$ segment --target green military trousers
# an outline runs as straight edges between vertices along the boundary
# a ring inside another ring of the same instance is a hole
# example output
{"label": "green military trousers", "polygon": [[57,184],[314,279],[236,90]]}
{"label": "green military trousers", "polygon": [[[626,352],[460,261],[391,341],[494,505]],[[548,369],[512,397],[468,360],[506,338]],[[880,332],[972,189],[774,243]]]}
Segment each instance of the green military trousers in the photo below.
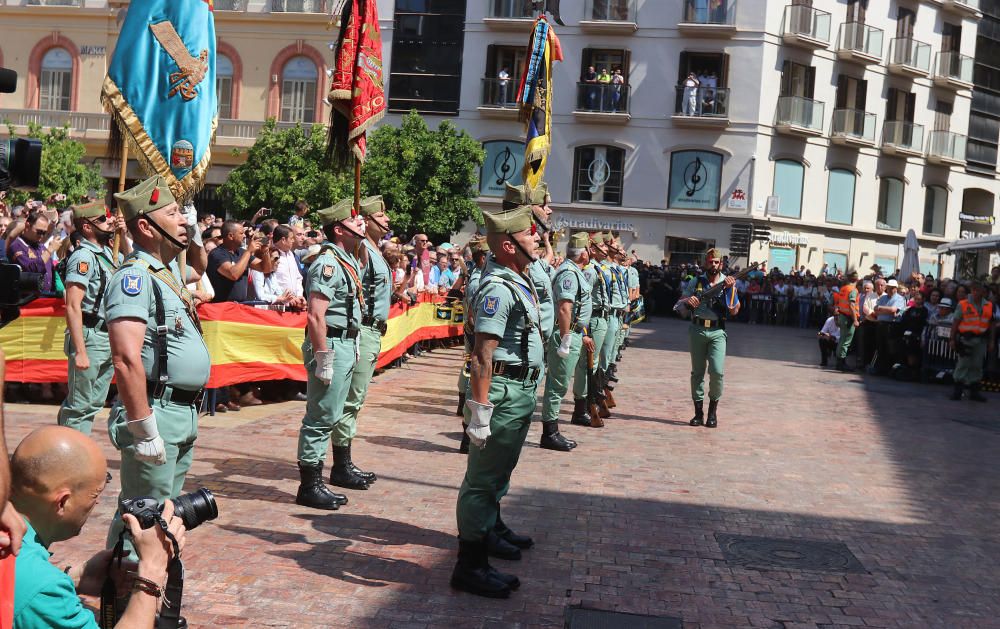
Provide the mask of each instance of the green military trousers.
{"label": "green military trousers", "polygon": [[[471,444],[467,461],[467,470],[459,492],[456,510],[459,538],[468,541],[482,541],[496,524],[500,500],[506,493],[529,429],[536,402],[537,381],[511,379],[501,375],[493,375],[489,392],[489,401],[495,406],[490,424],[491,435],[483,448]],[[470,413],[465,409],[467,423]]]}
{"label": "green military trousers", "polygon": [[962,340],[968,352],[963,356],[958,356],[953,374],[954,382],[965,385],[978,385],[983,377],[983,366],[987,350],[987,339],[986,335],[966,337]]}
{"label": "green military trousers", "polygon": [[709,399],[714,401],[721,399],[723,391],[724,367],[727,339],[726,330],[719,328],[705,328],[692,325],[689,329],[689,348],[692,362],[691,381],[691,387],[692,399],[697,402],[704,400],[704,378],[707,365],[710,378],[709,393]]}
{"label": "green military trousers", "polygon": [[361,326],[359,334],[360,357],[354,368],[343,409],[341,420],[333,427],[332,440],[334,446],[348,446],[356,434],[358,416],[366,398],[368,387],[371,381],[381,349],[381,335],[378,329],[368,326]]}
{"label": "green military trousers", "polygon": [[69,335],[66,335],[64,349],[68,359],[68,393],[58,413],[58,423],[90,435],[95,417],[105,403],[112,378],[114,374],[108,334],[97,329],[84,327],[83,331],[85,348],[91,366],[81,371],[74,368],[76,353]]}
{"label": "green military trousers", "polygon": [[850,349],[856,329],[851,318],[842,314],[837,314],[837,321],[840,334],[836,350],[836,357],[839,359],[845,359]]}
{"label": "green military trousers", "polygon": [[[592,317],[589,323],[590,332],[595,346],[594,368],[598,369],[601,350],[607,336],[609,325],[607,318]],[[588,373],[588,357],[585,350],[581,350],[580,358],[577,363],[573,389],[574,399],[584,399],[588,393],[587,383]]]}
{"label": "green military trousers", "polygon": [[607,319],[608,328],[603,343],[597,346],[600,352],[600,358],[598,367],[602,370],[607,370],[609,366],[613,363],[616,356],[617,339],[621,328],[621,321],[615,313],[612,313]]}
{"label": "green military trousers", "polygon": [[553,334],[548,344],[546,361],[547,369],[542,406],[542,422],[554,422],[558,420],[560,405],[569,387],[570,381],[577,369],[578,361],[581,361],[582,335],[577,332],[570,332],[571,337],[570,352],[566,358],[560,357],[557,351],[562,341],[560,333],[557,329]]}
{"label": "green military trousers", "polygon": [[327,347],[334,352],[333,374],[329,385],[324,384],[315,374],[315,360],[311,342],[307,339],[302,345],[303,357],[307,373],[307,396],[306,409],[299,435],[297,456],[299,462],[305,465],[314,465],[325,461],[327,450],[333,434],[337,432],[339,438],[343,435],[337,426],[343,419],[345,404],[357,361],[355,353],[356,346],[355,339],[339,338],[327,338]]}
{"label": "green military trousers", "polygon": [[[136,460],[133,437],[125,425],[127,420],[124,406],[118,401],[112,409],[108,421],[109,437],[112,443],[121,453],[121,466],[120,470],[121,490],[118,499],[149,496],[161,503],[166,499],[176,497],[182,493],[186,475],[191,465],[194,445],[198,430],[198,409],[192,405],[168,402],[172,388],[168,386],[162,399],[149,398],[149,402],[155,416],[159,433],[165,444],[166,462],[163,466]],[[110,526],[107,542],[108,548],[114,547],[124,526],[118,513]],[[131,553],[131,544],[126,535],[126,549]]]}

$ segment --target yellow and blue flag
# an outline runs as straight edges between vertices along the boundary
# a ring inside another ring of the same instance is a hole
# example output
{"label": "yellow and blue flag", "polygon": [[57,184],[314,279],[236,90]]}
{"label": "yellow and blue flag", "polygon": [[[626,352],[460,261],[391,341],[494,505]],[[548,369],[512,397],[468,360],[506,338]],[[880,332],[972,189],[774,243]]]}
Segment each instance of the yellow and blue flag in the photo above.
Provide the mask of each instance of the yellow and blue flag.
{"label": "yellow and blue flag", "polygon": [[536,20],[530,39],[518,94],[518,101],[520,109],[520,119],[526,124],[526,140],[523,179],[532,188],[538,187],[543,180],[546,163],[551,146],[552,91],[552,70],[553,62],[563,60],[560,43],[553,30],[543,15]]}
{"label": "yellow and blue flag", "polygon": [[189,199],[203,185],[211,157],[211,147],[218,121],[218,105],[216,89],[216,40],[212,0],[133,0],[129,5],[102,90],[102,103],[113,119],[113,129],[120,133],[143,170],[149,175],[159,174],[167,180],[174,195],[180,200]]}

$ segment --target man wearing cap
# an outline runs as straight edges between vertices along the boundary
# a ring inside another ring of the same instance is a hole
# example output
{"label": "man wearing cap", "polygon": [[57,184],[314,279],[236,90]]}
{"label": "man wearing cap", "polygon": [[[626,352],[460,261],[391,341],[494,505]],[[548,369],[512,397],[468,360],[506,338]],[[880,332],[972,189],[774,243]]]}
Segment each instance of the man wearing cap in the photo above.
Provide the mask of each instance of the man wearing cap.
{"label": "man wearing cap", "polygon": [[344,407],[352,381],[353,371],[359,359],[359,338],[362,315],[367,309],[363,292],[359,261],[350,253],[366,237],[365,219],[354,211],[352,198],[319,211],[324,233],[329,242],[310,266],[306,276],[307,314],[306,337],[302,347],[307,376],[307,404],[299,435],[297,453],[300,481],[296,504],[319,509],[334,510],[347,503],[346,496],[332,492],[323,482],[322,472],[328,446],[332,437],[334,459],[330,480],[331,484],[352,489],[367,489],[369,482],[350,467],[350,433],[339,425],[344,417]]}
{"label": "man wearing cap", "polygon": [[874,368],[875,373],[879,375],[886,375],[894,363],[896,325],[906,307],[906,301],[898,292],[898,281],[894,278],[887,281],[885,294],[878,299],[875,310],[877,325],[876,335],[877,349]]}
{"label": "man wearing cap", "polygon": [[351,446],[356,433],[358,415],[365,399],[381,349],[381,338],[386,333],[392,289],[392,272],[377,245],[389,230],[390,222],[381,194],[360,200],[360,214],[365,220],[366,237],[362,244],[363,257],[362,284],[365,301],[358,338],[360,355],[352,375],[341,419],[334,428],[333,448],[345,448],[346,459],[349,470],[370,484],[378,480],[375,473],[362,471],[353,464]]}
{"label": "man wearing cap", "polygon": [[[593,358],[594,369],[598,371],[597,378],[598,382],[604,382],[604,374],[599,367],[600,353],[607,336],[609,325],[612,282],[611,276],[602,269],[601,264],[607,257],[608,251],[604,239],[604,234],[598,232],[590,236],[588,252],[590,263],[582,269],[584,277],[590,285],[592,306],[590,321],[587,325],[594,345]],[[602,402],[600,417],[592,417],[587,408],[589,357],[581,354],[576,370],[574,384],[574,410],[571,420],[572,424],[594,427],[603,427],[602,417],[609,416],[607,408]],[[591,392],[597,396],[603,392]]]}
{"label": "man wearing cap", "polygon": [[614,364],[617,353],[618,340],[622,322],[622,314],[627,303],[622,293],[622,279],[617,262],[619,251],[614,235],[610,231],[603,237],[608,253],[607,257],[601,262],[601,268],[609,279],[609,298],[608,305],[610,309],[608,320],[608,329],[603,344],[599,349],[600,353],[599,367],[602,372],[604,385],[610,389],[617,378],[615,374],[616,368]]}
{"label": "man wearing cap", "polygon": [[582,269],[589,264],[589,235],[585,232],[572,234],[567,249],[566,259],[556,271],[551,285],[556,306],[556,328],[547,346],[546,377],[542,409],[543,431],[540,442],[540,448],[569,452],[576,445],[559,433],[558,423],[559,407],[577,367],[583,346],[589,352],[593,352],[595,348],[587,326],[591,318],[592,308],[591,296],[592,284],[584,275]]}
{"label": "man wearing cap", "polygon": [[474,331],[469,314],[480,283],[481,275],[487,261],[489,252],[489,246],[485,237],[477,234],[469,243],[473,258],[473,264],[468,273],[464,286],[463,304],[465,316],[464,323],[464,351],[465,357],[458,381],[459,401],[457,414],[463,417],[463,430],[459,453],[468,453],[470,442],[469,435],[465,432],[468,426],[464,422],[464,414],[472,348],[474,344]]}
{"label": "man wearing cap", "polygon": [[860,324],[859,294],[857,288],[858,273],[855,271],[850,273],[839,291],[833,294],[839,332],[839,337],[836,349],[836,367],[839,371],[846,372],[851,370],[846,361],[846,357],[850,349],[854,336],[855,331]]}
{"label": "man wearing cap", "polygon": [[[149,496],[160,502],[180,495],[193,455],[193,447],[197,436],[198,404],[209,375],[210,361],[192,296],[182,282],[175,258],[188,246],[187,220],[164,178],[156,176],[114,196],[134,242],[134,250],[110,279],[103,301],[119,397],[109,416],[108,430],[111,443],[121,451],[121,498]],[[123,524],[118,513],[108,536],[109,548],[116,543]]]}
{"label": "man wearing cap", "polygon": [[[725,324],[727,319],[737,315],[740,309],[740,303],[735,287],[735,279],[722,273],[722,255],[717,249],[713,248],[706,252],[706,272],[694,278],[684,289],[682,300],[692,312],[689,334],[689,344],[692,363],[691,390],[696,415],[688,422],[692,426],[705,426],[711,428],[717,427],[717,408],[723,392],[724,367],[727,339]],[[725,285],[723,292],[710,302],[703,303],[700,299],[702,292],[721,282]],[[706,364],[710,375],[709,398],[710,402],[707,421],[703,415],[704,383]]]}
{"label": "man wearing cap", "polygon": [[993,303],[986,298],[985,288],[981,281],[975,280],[969,283],[970,294],[960,301],[953,318],[953,325],[950,340],[951,347],[958,355],[953,375],[955,384],[954,391],[950,399],[957,401],[962,399],[963,389],[967,387],[969,391],[969,399],[978,402],[988,401],[980,392],[980,385],[983,375],[983,366],[986,355],[996,346],[996,328],[993,321]]}
{"label": "man wearing cap", "polygon": [[536,388],[543,369],[544,348],[539,330],[540,316],[534,288],[524,274],[534,259],[535,236],[530,205],[523,205],[511,211],[484,212],[488,241],[493,257],[487,262],[473,306],[466,316],[473,316],[475,336],[466,406],[467,431],[472,443],[467,460],[467,469],[457,500],[457,519],[459,534],[459,555],[450,581],[453,588],[483,596],[505,599],[519,584],[517,577],[500,573],[490,566],[488,559],[491,547],[502,550],[507,558],[520,559],[520,550],[534,545],[529,537],[517,535],[504,524],[500,514],[500,499],[508,492],[510,479],[525,440],[536,404]]}
{"label": "man wearing cap", "polygon": [[117,260],[113,260],[110,244],[116,230],[124,230],[124,219],[115,220],[103,202],[92,202],[72,207],[74,226],[81,236],[80,244],[69,257],[66,264],[65,295],[67,328],[64,346],[68,361],[68,394],[59,411],[57,422],[90,435],[94,418],[105,403],[113,374],[113,367],[104,309],[104,298],[111,276],[131,249],[127,239],[122,237],[122,251]]}
{"label": "man wearing cap", "polygon": [[622,346],[626,348],[629,346],[629,340],[631,329],[631,318],[638,316],[637,311],[639,307],[641,294],[639,272],[635,266],[636,258],[631,256],[625,256],[624,262],[627,281],[629,304],[628,312],[629,314],[629,325],[625,326],[625,331]]}

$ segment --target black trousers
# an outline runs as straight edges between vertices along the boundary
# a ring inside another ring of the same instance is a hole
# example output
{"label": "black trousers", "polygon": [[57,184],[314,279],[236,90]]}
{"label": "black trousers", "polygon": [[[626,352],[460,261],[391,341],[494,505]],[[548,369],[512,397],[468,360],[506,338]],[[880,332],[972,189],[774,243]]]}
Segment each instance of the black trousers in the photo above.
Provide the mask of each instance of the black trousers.
{"label": "black trousers", "polygon": [[858,348],[857,357],[864,367],[870,365],[874,357],[877,347],[877,322],[864,320],[861,324],[858,329],[855,339],[855,344]]}
{"label": "black trousers", "polygon": [[824,337],[819,337],[818,342],[821,355],[821,361],[825,364],[830,356],[835,353],[838,342],[830,336],[830,338]]}
{"label": "black trousers", "polygon": [[893,365],[897,362],[896,357],[896,348],[898,344],[895,339],[896,331],[896,324],[891,322],[878,322],[876,331],[877,341],[877,355],[875,361],[875,374],[884,375],[888,374]]}

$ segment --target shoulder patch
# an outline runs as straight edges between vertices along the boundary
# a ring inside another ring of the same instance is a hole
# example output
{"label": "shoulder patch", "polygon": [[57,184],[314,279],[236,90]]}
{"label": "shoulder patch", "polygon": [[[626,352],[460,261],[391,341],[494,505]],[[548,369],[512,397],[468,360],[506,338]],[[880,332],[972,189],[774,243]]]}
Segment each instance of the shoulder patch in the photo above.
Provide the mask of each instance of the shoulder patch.
{"label": "shoulder patch", "polygon": [[483,303],[483,313],[489,316],[495,315],[499,308],[500,300],[499,296],[486,296]]}
{"label": "shoulder patch", "polygon": [[562,282],[562,288],[565,289],[571,289],[573,285],[573,282],[571,277],[566,277]]}
{"label": "shoulder patch", "polygon": [[334,267],[331,265],[324,265],[322,270],[322,274],[323,278],[328,279],[332,278],[334,271]]}
{"label": "shoulder patch", "polygon": [[138,295],[141,291],[143,278],[141,275],[131,273],[123,275],[121,282],[122,291],[127,295],[134,296]]}
{"label": "shoulder patch", "polygon": [[78,274],[82,275],[86,275],[89,270],[89,263],[85,261],[81,261],[78,265],[77,270]]}

